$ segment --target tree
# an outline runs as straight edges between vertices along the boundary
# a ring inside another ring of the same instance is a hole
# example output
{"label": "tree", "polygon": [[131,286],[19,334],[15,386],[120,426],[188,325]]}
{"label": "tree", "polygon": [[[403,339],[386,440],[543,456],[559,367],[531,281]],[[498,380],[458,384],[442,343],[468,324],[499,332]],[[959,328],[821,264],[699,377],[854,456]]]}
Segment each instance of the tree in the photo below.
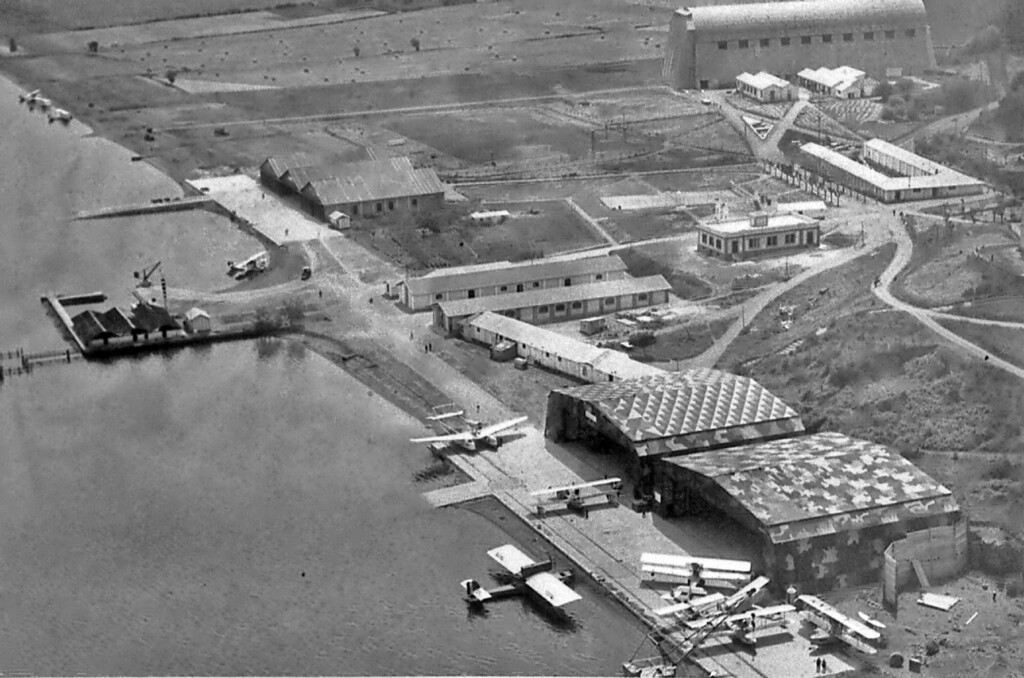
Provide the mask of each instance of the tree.
{"label": "tree", "polygon": [[944,83],[942,87],[942,94],[945,108],[948,113],[960,113],[979,106],[981,95],[979,84],[971,80],[961,79]]}
{"label": "tree", "polygon": [[1003,35],[1001,31],[997,26],[989,25],[970,38],[963,50],[965,55],[977,55],[989,53],[997,50],[1003,45]]}
{"label": "tree", "polygon": [[915,86],[914,81],[906,76],[897,80],[894,86],[895,92],[905,99],[909,98]]}
{"label": "tree", "polygon": [[412,38],[410,42],[415,51],[420,51],[420,46],[421,46],[420,42],[418,38]]}
{"label": "tree", "polygon": [[353,49],[354,56],[357,58],[360,56],[360,50],[359,46],[354,46]]}
{"label": "tree", "polygon": [[882,103],[886,103],[893,94],[894,90],[893,84],[887,81],[881,81],[875,88],[872,95],[879,97]]}
{"label": "tree", "polygon": [[299,324],[303,320],[305,313],[301,301],[297,299],[289,299],[285,301],[282,310],[282,316],[292,326]]}
{"label": "tree", "polygon": [[166,78],[172,85],[175,81],[177,73],[175,70],[168,70],[166,73]]}

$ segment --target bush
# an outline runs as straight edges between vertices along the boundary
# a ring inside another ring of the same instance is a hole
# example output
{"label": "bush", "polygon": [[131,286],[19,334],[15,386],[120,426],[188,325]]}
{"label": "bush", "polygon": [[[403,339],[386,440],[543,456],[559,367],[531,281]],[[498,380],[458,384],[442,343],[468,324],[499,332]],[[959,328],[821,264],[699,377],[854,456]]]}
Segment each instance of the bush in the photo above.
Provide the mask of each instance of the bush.
{"label": "bush", "polygon": [[1011,479],[1018,474],[1019,470],[1018,465],[1012,462],[1007,458],[1003,457],[992,465],[984,474],[986,478],[997,480],[1007,480]]}
{"label": "bush", "polygon": [[629,336],[629,343],[638,348],[643,348],[654,344],[656,340],[656,337],[653,332],[647,331],[635,332]]}
{"label": "bush", "polygon": [[872,95],[880,97],[882,103],[886,103],[893,94],[894,92],[894,87],[889,81],[881,81],[875,88]]}
{"label": "bush", "polygon": [[1015,599],[1024,596],[1024,578],[1019,577],[1007,581],[1005,585],[1005,592],[1007,597]]}

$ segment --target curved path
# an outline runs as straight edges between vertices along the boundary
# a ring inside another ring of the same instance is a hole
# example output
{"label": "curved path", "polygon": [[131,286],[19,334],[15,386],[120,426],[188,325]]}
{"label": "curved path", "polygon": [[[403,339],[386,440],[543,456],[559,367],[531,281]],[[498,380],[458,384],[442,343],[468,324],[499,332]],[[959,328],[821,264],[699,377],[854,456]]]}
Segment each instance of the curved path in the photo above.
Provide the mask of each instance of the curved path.
{"label": "curved path", "polygon": [[880,285],[873,289],[875,296],[891,307],[909,314],[940,336],[975,356],[981,358],[995,367],[1024,380],[1024,369],[997,357],[961,336],[939,324],[936,319],[950,319],[979,324],[1024,329],[1024,324],[962,317],[929,310],[911,305],[896,298],[891,292],[890,287],[896,277],[910,262],[913,252],[913,242],[905,228],[898,228],[893,230],[897,248],[895,256],[880,278]]}

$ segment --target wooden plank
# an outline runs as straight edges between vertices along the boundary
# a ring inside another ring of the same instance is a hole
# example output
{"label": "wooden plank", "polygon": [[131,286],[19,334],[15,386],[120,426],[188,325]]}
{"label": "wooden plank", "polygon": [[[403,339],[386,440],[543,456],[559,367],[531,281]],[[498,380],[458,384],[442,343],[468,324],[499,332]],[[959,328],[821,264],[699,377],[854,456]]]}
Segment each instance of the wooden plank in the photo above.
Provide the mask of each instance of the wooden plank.
{"label": "wooden plank", "polygon": [[924,588],[930,588],[930,583],[923,568],[921,562],[916,558],[912,558],[911,562],[920,584]]}

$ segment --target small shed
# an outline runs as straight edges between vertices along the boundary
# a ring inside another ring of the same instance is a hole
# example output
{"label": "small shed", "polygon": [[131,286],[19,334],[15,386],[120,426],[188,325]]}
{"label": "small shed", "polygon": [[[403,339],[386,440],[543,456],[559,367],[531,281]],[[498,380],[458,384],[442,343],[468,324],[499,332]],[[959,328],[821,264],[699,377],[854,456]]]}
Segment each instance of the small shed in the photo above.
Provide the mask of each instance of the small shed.
{"label": "small shed", "polygon": [[328,215],[328,220],[331,227],[337,230],[348,230],[351,226],[351,219],[348,214],[337,210],[335,210]]}
{"label": "small shed", "polygon": [[607,328],[607,321],[606,317],[602,316],[601,317],[585,319],[580,321],[579,326],[579,330],[581,334],[588,336],[599,333]]}
{"label": "small shed", "polygon": [[491,347],[490,356],[492,360],[499,362],[506,362],[514,359],[517,355],[517,350],[516,343],[508,340],[504,340],[495,344]]}
{"label": "small shed", "polygon": [[185,326],[187,331],[192,334],[198,334],[209,333],[211,330],[211,320],[209,314],[205,311],[197,307],[194,307],[186,313],[185,320]]}

